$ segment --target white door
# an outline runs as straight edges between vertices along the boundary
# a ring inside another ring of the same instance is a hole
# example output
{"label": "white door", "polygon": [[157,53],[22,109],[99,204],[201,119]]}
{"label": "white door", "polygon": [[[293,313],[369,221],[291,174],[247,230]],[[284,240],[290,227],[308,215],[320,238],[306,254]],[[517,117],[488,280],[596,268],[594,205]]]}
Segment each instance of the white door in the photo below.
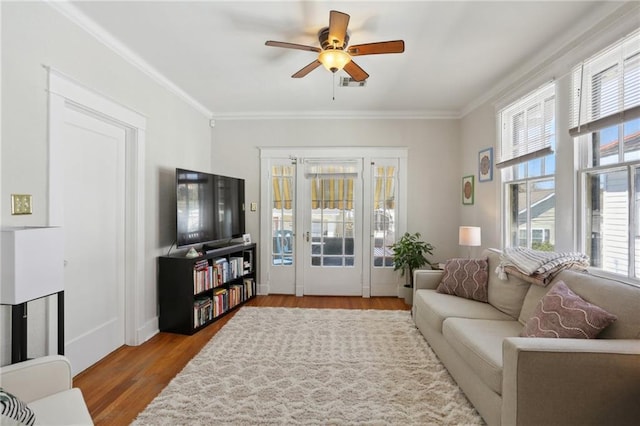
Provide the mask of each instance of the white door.
{"label": "white door", "polygon": [[125,332],[124,314],[125,252],[124,248],[125,152],[126,134],[122,127],[104,121],[88,113],[67,108],[65,113],[63,150],[64,176],[64,206],[63,223],[65,234],[65,354],[70,358],[75,374],[85,369],[124,344]]}
{"label": "white door", "polygon": [[371,226],[370,280],[371,284],[371,296],[390,296],[398,294],[397,285],[399,273],[394,271],[393,252],[389,247],[395,242],[399,235],[397,231],[399,226],[398,203],[399,198],[398,183],[399,158],[374,158],[371,162],[371,179],[370,192],[371,218],[370,222]]}
{"label": "white door", "polygon": [[351,296],[363,294],[362,271],[362,159],[332,161],[324,159],[320,160],[304,159],[304,244],[303,255],[304,295],[318,295]]}

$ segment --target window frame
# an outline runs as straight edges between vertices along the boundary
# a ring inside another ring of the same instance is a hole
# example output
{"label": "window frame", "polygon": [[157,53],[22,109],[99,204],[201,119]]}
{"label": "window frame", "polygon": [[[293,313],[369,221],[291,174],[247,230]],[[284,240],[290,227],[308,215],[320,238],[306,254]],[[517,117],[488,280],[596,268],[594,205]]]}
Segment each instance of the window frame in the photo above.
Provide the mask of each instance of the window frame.
{"label": "window frame", "polygon": [[[511,222],[512,217],[510,195],[511,185],[525,184],[527,193],[527,211],[532,208],[530,193],[531,185],[538,181],[552,180],[553,184],[553,192],[556,193],[556,169],[555,146],[558,134],[557,109],[557,86],[554,80],[528,93],[499,111],[497,115],[497,122],[500,140],[501,161],[509,165],[501,169],[501,191],[502,195],[501,218],[502,247],[513,247],[511,230],[513,226]],[[503,153],[506,147],[514,147],[513,139],[515,116],[523,115],[525,125],[522,131],[528,132],[529,114],[535,107],[539,107],[537,128],[540,133],[539,139],[545,147],[551,150],[526,151],[520,157],[516,155],[511,158]],[[530,215],[527,213],[526,226],[526,247],[532,247],[531,230],[533,226]],[[539,174],[529,169],[536,161],[540,163]],[[555,225],[556,221],[554,212],[553,240],[555,241]],[[547,116],[549,109],[548,105],[552,105],[551,116]],[[511,142],[505,143],[505,138],[509,138]],[[518,247],[520,240],[518,230]]]}

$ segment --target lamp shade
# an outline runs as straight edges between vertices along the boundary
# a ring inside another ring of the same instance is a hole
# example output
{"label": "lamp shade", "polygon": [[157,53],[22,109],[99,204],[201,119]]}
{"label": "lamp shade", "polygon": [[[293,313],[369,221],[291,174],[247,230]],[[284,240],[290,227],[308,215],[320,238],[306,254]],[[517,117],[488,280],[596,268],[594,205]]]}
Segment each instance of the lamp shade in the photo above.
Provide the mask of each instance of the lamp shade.
{"label": "lamp shade", "polygon": [[481,227],[465,226],[459,226],[459,245],[466,246],[481,246]]}
{"label": "lamp shade", "polygon": [[338,71],[343,69],[345,65],[351,61],[351,58],[349,54],[343,50],[337,49],[328,49],[324,50],[319,54],[318,59],[324,66],[328,70],[334,73]]}
{"label": "lamp shade", "polygon": [[63,229],[55,227],[22,227],[18,228],[2,228],[0,288],[0,304],[16,305],[62,291],[64,287]]}

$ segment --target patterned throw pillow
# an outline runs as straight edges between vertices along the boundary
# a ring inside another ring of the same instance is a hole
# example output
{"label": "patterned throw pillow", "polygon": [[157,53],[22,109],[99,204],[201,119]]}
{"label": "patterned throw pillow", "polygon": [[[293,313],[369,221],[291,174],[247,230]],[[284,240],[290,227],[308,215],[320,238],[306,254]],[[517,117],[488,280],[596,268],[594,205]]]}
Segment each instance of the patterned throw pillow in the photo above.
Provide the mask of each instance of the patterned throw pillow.
{"label": "patterned throw pillow", "polygon": [[569,289],[563,281],[558,281],[538,303],[532,317],[526,323],[519,336],[525,337],[585,338],[594,338],[605,328],[615,321],[617,317],[601,308],[586,301]]}
{"label": "patterned throw pillow", "polygon": [[0,415],[16,421],[28,426],[34,425],[35,420],[35,415],[31,409],[22,401],[13,395],[0,388]]}
{"label": "patterned throw pillow", "polygon": [[453,295],[483,302],[488,302],[488,258],[482,259],[450,259],[445,263],[443,278],[437,288],[437,292]]}

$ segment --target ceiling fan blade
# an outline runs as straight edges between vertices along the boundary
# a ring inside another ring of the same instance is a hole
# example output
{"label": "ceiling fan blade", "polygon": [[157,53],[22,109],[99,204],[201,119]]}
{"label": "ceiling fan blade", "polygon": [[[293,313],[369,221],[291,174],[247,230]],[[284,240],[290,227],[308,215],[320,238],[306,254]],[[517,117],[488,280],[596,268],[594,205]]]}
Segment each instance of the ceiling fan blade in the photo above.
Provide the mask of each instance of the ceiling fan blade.
{"label": "ceiling fan blade", "polygon": [[278,47],[292,49],[316,52],[320,52],[321,50],[320,48],[311,46],[304,45],[293,43],[274,41],[269,40],[265,42],[265,45],[274,47]]}
{"label": "ceiling fan blade", "polygon": [[329,34],[329,43],[338,47],[342,48],[345,43],[345,38],[347,33],[347,29],[350,18],[348,14],[333,10],[330,11]]}
{"label": "ceiling fan blade", "polygon": [[321,62],[317,60],[314,61],[304,67],[300,70],[295,73],[290,77],[294,78],[300,78],[304,77],[312,71],[321,65]]}
{"label": "ceiling fan blade", "polygon": [[344,71],[348,73],[355,81],[362,81],[366,80],[370,75],[367,73],[359,66],[352,60],[344,66]]}
{"label": "ceiling fan blade", "polygon": [[404,52],[404,40],[396,40],[394,41],[390,41],[370,43],[363,44],[351,46],[347,49],[348,53],[352,56],[368,55],[375,54],[402,53]]}

